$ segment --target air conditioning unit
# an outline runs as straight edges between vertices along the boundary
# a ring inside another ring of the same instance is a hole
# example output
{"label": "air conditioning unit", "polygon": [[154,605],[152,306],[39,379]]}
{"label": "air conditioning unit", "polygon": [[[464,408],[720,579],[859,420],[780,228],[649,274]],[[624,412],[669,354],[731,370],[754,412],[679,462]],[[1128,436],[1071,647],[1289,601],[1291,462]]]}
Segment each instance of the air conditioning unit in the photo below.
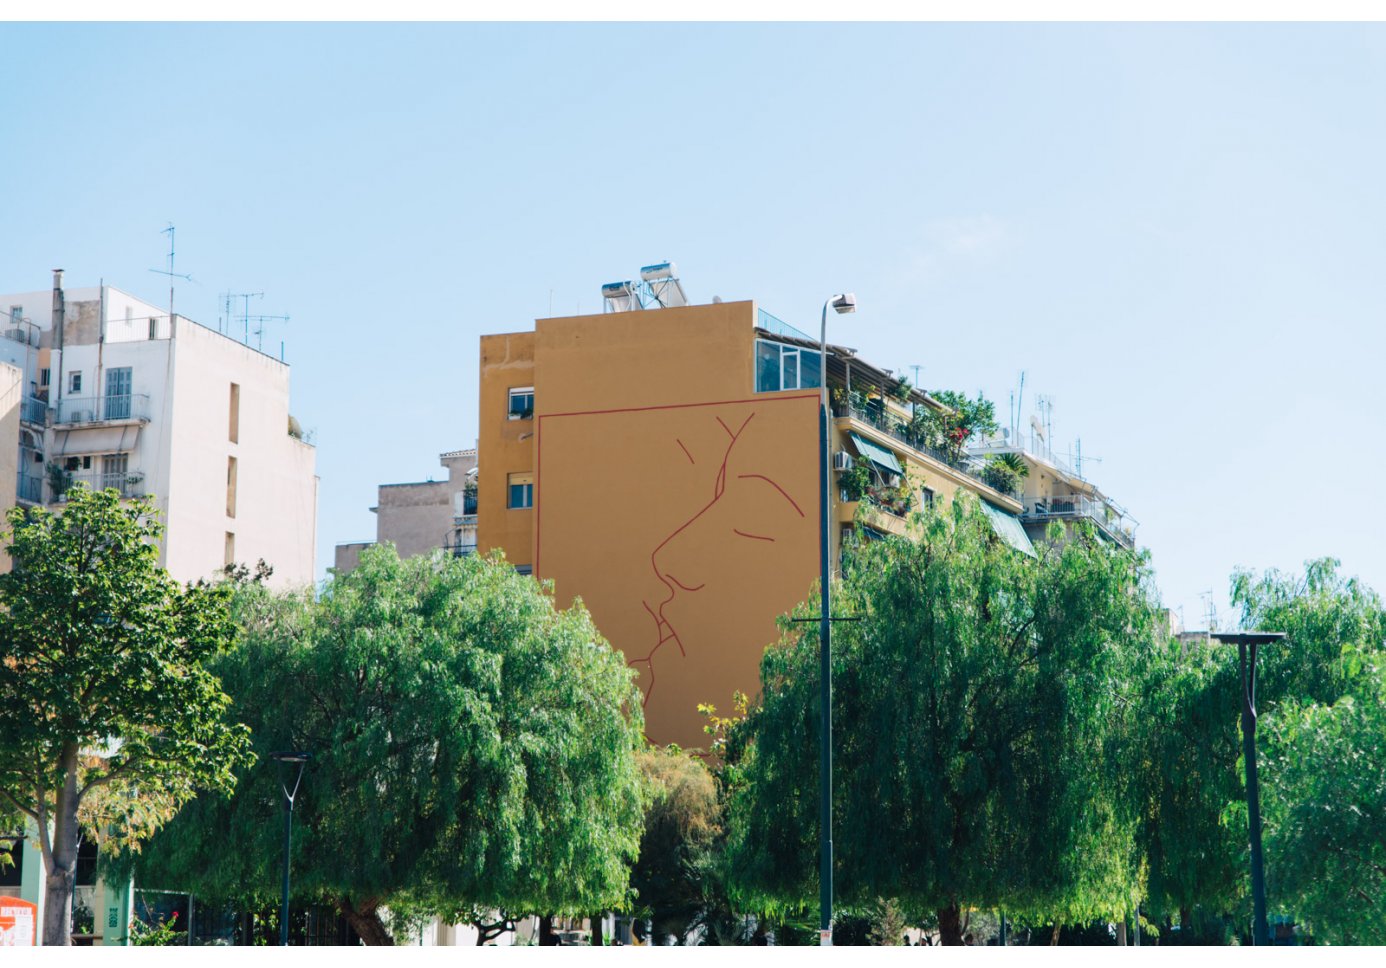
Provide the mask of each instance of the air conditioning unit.
{"label": "air conditioning unit", "polygon": [[853,459],[851,455],[844,451],[838,451],[833,454],[832,459],[833,470],[838,472],[850,470],[853,466]]}
{"label": "air conditioning unit", "polygon": [[91,422],[91,411],[83,410],[73,410],[71,413],[71,422],[78,423]]}

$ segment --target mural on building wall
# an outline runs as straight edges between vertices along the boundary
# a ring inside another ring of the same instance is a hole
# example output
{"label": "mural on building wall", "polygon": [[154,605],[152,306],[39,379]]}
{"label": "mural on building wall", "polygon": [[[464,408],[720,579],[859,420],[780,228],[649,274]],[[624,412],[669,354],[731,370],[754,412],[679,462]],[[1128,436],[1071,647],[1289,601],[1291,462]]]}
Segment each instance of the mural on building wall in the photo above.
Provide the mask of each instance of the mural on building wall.
{"label": "mural on building wall", "polygon": [[818,570],[817,398],[805,395],[752,401],[542,417],[540,426],[537,572],[554,580],[560,600],[582,597],[599,627],[637,672],[644,695],[648,734],[654,742],[699,746],[704,742],[696,706],[707,701],[728,709],[733,691],[757,692],[759,656],[777,637],[775,618],[805,599]]}

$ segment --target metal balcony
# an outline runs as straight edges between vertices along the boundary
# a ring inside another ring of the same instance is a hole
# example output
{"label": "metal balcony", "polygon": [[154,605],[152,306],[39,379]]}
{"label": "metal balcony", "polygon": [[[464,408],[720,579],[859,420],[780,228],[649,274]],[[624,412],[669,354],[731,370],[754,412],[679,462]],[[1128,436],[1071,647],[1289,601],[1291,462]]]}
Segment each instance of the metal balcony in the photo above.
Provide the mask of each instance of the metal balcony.
{"label": "metal balcony", "polygon": [[25,397],[21,404],[21,422],[42,426],[46,424],[47,414],[47,402],[34,397]]}
{"label": "metal balcony", "polygon": [[1129,549],[1134,547],[1134,521],[1120,513],[1109,502],[1081,495],[1066,495],[1027,501],[1020,520],[1026,523],[1042,523],[1051,520],[1066,520],[1087,519],[1120,545]]}
{"label": "metal balcony", "polygon": [[70,397],[59,400],[55,425],[66,425],[91,424],[110,422],[148,422],[150,418],[149,398],[147,394],[123,394],[97,397]]}

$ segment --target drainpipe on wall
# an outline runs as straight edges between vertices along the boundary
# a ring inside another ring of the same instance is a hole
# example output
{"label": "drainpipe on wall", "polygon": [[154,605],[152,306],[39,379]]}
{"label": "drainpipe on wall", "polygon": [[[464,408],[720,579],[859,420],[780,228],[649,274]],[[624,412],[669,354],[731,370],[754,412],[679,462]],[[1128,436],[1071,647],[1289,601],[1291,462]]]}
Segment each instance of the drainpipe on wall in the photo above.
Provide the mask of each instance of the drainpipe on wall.
{"label": "drainpipe on wall", "polygon": [[60,408],[63,391],[63,352],[65,336],[65,296],[62,286],[63,269],[54,269],[51,321],[53,333],[53,346],[57,354],[56,375],[56,407]]}

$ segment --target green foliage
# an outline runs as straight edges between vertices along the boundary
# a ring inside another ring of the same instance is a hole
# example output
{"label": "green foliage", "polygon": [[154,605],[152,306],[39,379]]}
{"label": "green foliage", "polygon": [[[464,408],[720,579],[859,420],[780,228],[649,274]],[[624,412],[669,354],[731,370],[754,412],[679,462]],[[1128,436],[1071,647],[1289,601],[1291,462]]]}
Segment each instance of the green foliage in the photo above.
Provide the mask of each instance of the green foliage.
{"label": "green foliage", "polygon": [[1169,640],[1152,649],[1140,673],[1138,730],[1122,759],[1132,766],[1140,814],[1140,846],[1147,868],[1145,911],[1156,921],[1199,907],[1221,912],[1235,909],[1245,889],[1247,839],[1245,818],[1226,815],[1229,804],[1242,800],[1243,790],[1238,764],[1241,748],[1235,650],[1212,643]]}
{"label": "green foliage", "polygon": [[1019,493],[1021,482],[1029,473],[1028,466],[1018,454],[1012,453],[990,455],[983,468],[982,475],[983,481],[1002,494],[1013,496]]}
{"label": "green foliage", "polygon": [[[1084,530],[1077,539],[1033,562],[997,542],[981,510],[964,498],[947,509],[927,510],[918,520],[919,540],[892,539],[855,545],[848,555],[834,608],[862,619],[833,627],[836,888],[843,904],[864,907],[889,896],[912,912],[972,906],[1055,913],[1069,920],[1126,914],[1134,902],[1134,824],[1107,763],[1127,726],[1132,655],[1150,642],[1153,616],[1145,560],[1113,549]],[[732,801],[730,848],[738,899],[748,906],[811,904],[817,893],[818,640],[815,628],[784,623],[782,640],[762,658],[762,701],[744,724],[751,740]]]}
{"label": "green foliage", "polygon": [[656,938],[671,934],[682,939],[707,906],[706,885],[713,876],[713,848],[721,833],[722,811],[716,782],[709,768],[698,758],[675,750],[649,749],[638,756],[650,797],[638,859],[631,873],[631,886],[636,892],[636,909],[640,916],[652,919]]}
{"label": "green foliage", "polygon": [[187,944],[185,935],[175,929],[174,925],[178,915],[175,911],[170,917],[160,920],[156,926],[149,926],[137,919],[131,921],[130,928],[129,943],[133,946],[168,946],[183,945]]}
{"label": "green foliage", "polygon": [[[60,516],[41,508],[9,511],[11,570],[0,578],[0,800],[38,824],[54,915],[45,926],[46,943],[64,943],[78,839],[84,829],[108,854],[139,845],[199,790],[230,791],[237,771],[251,761],[247,731],[226,714],[229,702],[216,677],[203,666],[229,644],[232,633],[225,591],[203,585],[180,587],[157,565],[160,528],[151,505],[143,501],[122,502],[114,489],[95,493],[80,484],[71,490]],[[55,887],[54,874],[67,878],[67,888]]]}
{"label": "green foliage", "polygon": [[932,392],[931,396],[945,406],[947,410],[936,410],[929,407],[916,407],[913,418],[906,429],[906,435],[926,448],[943,452],[954,460],[959,459],[968,443],[975,438],[994,433],[997,429],[994,404],[979,392],[975,400],[955,391],[940,390]]}
{"label": "green foliage", "polygon": [[[579,915],[623,905],[641,830],[641,783],[633,752],[643,743],[639,701],[630,670],[600,636],[581,605],[559,612],[547,590],[498,558],[440,556],[401,560],[390,545],[365,550],[357,570],[332,578],[318,602],[305,595],[274,595],[255,585],[241,585],[234,605],[243,630],[236,648],[219,665],[239,715],[252,725],[257,752],[298,748],[313,752],[295,810],[294,885],[300,897],[334,902],[358,927],[389,943],[378,914],[383,905],[400,914],[458,917],[477,909]],[[244,772],[234,798],[199,798],[154,842],[141,865],[141,879],[181,886],[211,900],[252,903],[276,892],[282,794],[274,765]]]}
{"label": "green foliage", "polygon": [[1331,703],[1350,689],[1353,679],[1366,662],[1386,651],[1386,609],[1379,595],[1355,578],[1345,580],[1338,573],[1339,562],[1329,557],[1307,562],[1303,576],[1289,575],[1273,569],[1259,577],[1242,569],[1232,575],[1232,603],[1241,609],[1241,627],[1286,632],[1284,644],[1260,649],[1258,684],[1258,709],[1267,710],[1286,698],[1301,702]]}
{"label": "green foliage", "polygon": [[1308,923],[1317,939],[1339,944],[1386,945],[1386,664],[1372,664],[1363,670],[1354,683],[1354,692],[1329,705],[1311,702],[1283,704],[1267,722],[1264,762],[1265,789],[1264,814],[1269,890],[1273,903]]}
{"label": "green foliage", "polygon": [[838,474],[838,483],[846,501],[859,501],[866,497],[872,484],[873,474],[870,462],[862,458],[857,458],[850,469]]}

